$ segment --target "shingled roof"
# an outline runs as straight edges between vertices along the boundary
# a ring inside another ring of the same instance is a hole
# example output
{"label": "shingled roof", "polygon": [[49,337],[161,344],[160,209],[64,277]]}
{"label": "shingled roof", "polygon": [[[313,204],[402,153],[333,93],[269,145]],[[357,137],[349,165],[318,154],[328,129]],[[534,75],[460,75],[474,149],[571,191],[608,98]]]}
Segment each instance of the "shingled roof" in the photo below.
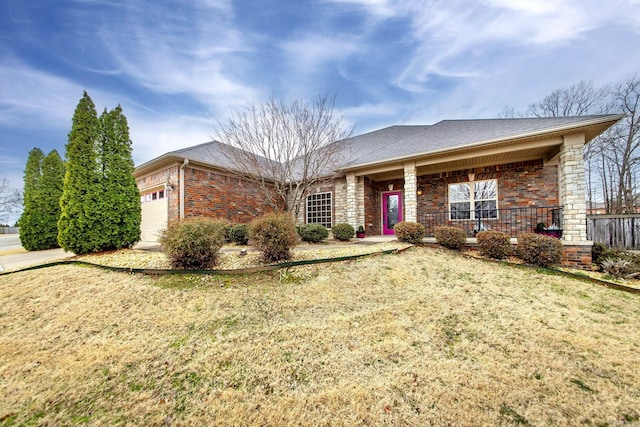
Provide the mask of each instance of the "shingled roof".
{"label": "shingled roof", "polygon": [[349,140],[350,158],[349,167],[388,161],[392,159],[409,158],[464,147],[539,135],[562,131],[566,131],[600,121],[609,121],[614,122],[620,119],[622,115],[594,115],[590,116],[542,118],[450,120],[444,120],[430,126],[394,126],[354,137]]}
{"label": "shingled roof", "polygon": [[[413,158],[468,147],[481,146],[498,142],[558,134],[564,134],[591,126],[597,126],[599,130],[587,135],[587,141],[622,118],[622,115],[593,115],[589,116],[540,118],[486,119],[464,120],[444,120],[432,125],[404,125],[392,126],[357,136],[338,142],[343,150],[345,162],[344,168],[349,169],[396,160]],[[230,148],[218,140],[171,152],[138,166],[137,170],[148,168],[163,159],[171,158],[186,159],[229,170],[235,169],[224,150]],[[273,160],[261,158],[265,164]]]}

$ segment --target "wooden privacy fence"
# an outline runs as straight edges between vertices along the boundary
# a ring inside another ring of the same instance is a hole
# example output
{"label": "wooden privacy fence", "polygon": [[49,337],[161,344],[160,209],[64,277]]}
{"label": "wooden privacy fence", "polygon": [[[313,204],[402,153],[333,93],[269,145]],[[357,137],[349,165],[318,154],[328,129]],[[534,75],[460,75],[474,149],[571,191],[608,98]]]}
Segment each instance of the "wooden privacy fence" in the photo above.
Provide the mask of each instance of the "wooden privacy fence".
{"label": "wooden privacy fence", "polygon": [[624,249],[640,249],[640,215],[587,215],[587,239],[604,244],[613,248]]}

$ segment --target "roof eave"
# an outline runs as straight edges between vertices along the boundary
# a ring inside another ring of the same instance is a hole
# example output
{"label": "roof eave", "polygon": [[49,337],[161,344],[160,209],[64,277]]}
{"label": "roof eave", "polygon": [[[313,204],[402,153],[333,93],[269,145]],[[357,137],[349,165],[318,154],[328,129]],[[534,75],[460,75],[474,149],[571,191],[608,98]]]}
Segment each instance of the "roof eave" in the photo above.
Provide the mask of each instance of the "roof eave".
{"label": "roof eave", "polygon": [[[514,135],[507,137],[481,141],[469,144],[429,151],[408,155],[349,166],[341,169],[344,172],[360,169],[368,167],[401,162],[427,156],[436,156],[447,152],[458,151],[472,150],[476,148],[502,143],[509,141],[520,141],[547,135],[551,135],[561,133],[567,133],[574,132],[582,128],[586,128],[600,124],[604,126],[598,134],[602,133],[607,129],[612,126],[625,116],[622,114],[615,114],[579,122],[538,131]],[[596,136],[594,136],[584,142],[588,142]]]}

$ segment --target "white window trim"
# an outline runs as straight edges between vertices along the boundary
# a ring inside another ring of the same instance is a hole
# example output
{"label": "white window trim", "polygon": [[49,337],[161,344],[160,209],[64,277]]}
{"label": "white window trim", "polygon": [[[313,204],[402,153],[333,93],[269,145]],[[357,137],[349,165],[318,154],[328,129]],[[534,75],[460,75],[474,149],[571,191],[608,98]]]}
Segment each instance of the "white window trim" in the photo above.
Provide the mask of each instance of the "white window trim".
{"label": "white window trim", "polygon": [[[493,181],[495,182],[496,194],[495,198],[496,208],[496,218],[481,218],[481,220],[495,220],[499,218],[499,202],[498,204],[499,196],[498,181],[494,178],[495,179],[475,180],[471,180],[466,182],[450,183],[447,188],[448,192],[447,197],[447,205],[449,213],[449,221],[467,221],[472,220],[474,221],[478,219],[475,215],[475,203],[474,192],[471,186],[475,184],[475,183]],[[450,190],[452,185],[460,185],[465,184],[470,186],[469,191],[470,214],[470,218],[466,219],[457,219],[451,218],[452,211],[451,206],[451,201]],[[479,199],[484,201],[489,200],[495,200],[493,199]]]}
{"label": "white window trim", "polygon": [[[328,219],[331,226],[333,225],[333,193],[330,191],[326,192],[320,192],[314,193],[307,195],[305,202],[305,224],[320,224],[325,225],[320,222],[315,222],[309,223],[310,204],[310,199],[312,196],[329,195],[329,215]],[[326,227],[329,229],[332,227]]]}

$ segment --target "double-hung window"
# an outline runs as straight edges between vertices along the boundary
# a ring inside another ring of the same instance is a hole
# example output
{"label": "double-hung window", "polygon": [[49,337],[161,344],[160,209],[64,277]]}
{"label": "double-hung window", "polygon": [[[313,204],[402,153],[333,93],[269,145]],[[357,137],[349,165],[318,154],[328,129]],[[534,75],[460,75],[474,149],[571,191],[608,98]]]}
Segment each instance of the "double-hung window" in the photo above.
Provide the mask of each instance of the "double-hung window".
{"label": "double-hung window", "polygon": [[326,192],[324,193],[317,193],[309,195],[306,200],[306,224],[320,224],[327,228],[331,228],[332,224],[332,192]]}
{"label": "double-hung window", "polygon": [[449,208],[451,220],[497,218],[497,181],[495,180],[488,180],[454,184],[449,184]]}

